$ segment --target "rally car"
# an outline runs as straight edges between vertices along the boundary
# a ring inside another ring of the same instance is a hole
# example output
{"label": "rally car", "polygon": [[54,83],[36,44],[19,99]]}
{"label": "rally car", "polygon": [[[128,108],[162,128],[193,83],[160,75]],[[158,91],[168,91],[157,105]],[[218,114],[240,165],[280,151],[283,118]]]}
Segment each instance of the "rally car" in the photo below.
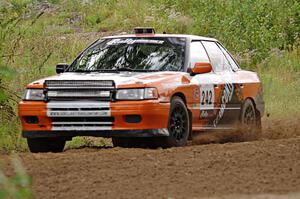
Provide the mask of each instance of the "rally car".
{"label": "rally car", "polygon": [[240,135],[246,135],[247,139],[256,139],[260,132],[261,124],[261,118],[264,112],[264,105],[261,81],[255,72],[242,70],[232,56],[220,42],[212,38],[191,35],[169,34],[155,34],[154,28],[136,28],[134,34],[104,37],[96,41],[79,54],[72,64],[57,64],[56,69],[57,75],[32,82],[27,87],[23,98],[19,105],[19,115],[22,125],[22,136],[26,138],[31,152],[62,152],[66,142],[76,136],[88,136],[111,137],[114,146],[129,147],[145,143],[159,147],[173,147],[184,146],[194,133],[198,132],[209,131],[216,133],[223,131],[239,132]]}

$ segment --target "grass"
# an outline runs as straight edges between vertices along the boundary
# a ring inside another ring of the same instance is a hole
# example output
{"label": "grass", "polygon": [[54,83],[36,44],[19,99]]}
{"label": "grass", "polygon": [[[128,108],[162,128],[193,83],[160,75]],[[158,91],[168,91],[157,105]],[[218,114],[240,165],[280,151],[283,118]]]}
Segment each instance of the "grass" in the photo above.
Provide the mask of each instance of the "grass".
{"label": "grass", "polygon": [[72,140],[72,141],[66,143],[66,147],[65,148],[66,150],[71,149],[76,149],[84,147],[90,147],[99,148],[108,147],[112,146],[111,140],[106,138],[102,138],[86,137],[74,137]]}
{"label": "grass", "polygon": [[266,113],[270,114],[271,118],[287,118],[299,117],[300,109],[300,50],[295,50],[291,52],[285,52],[277,51],[273,52],[269,59],[259,65],[257,69],[262,79],[264,88],[264,97],[266,105]]}
{"label": "grass", "polygon": [[19,159],[16,156],[12,158],[12,162],[15,173],[14,175],[9,177],[7,176],[0,170],[0,198],[6,199],[28,199],[33,198],[33,193],[32,195],[31,188],[32,182],[31,177],[28,176]]}
{"label": "grass", "polygon": [[[1,0],[0,5],[0,107],[0,152],[27,151],[25,140],[20,137],[20,126],[17,115],[17,103],[22,95],[26,84],[40,78],[55,74],[55,65],[59,62],[65,62],[70,63],[82,49],[102,34],[129,32],[136,26],[153,26],[160,32],[193,34],[216,37],[237,57],[243,68],[255,70],[259,73],[264,85],[264,95],[266,103],[266,111],[273,118],[293,117],[299,115],[300,105],[300,73],[300,57],[299,53],[300,35],[300,2],[293,0],[280,1],[276,0],[253,0],[249,1],[231,0],[214,0],[210,1],[200,0],[138,0],[37,0]],[[79,138],[69,143],[68,147],[87,145],[86,140]]]}

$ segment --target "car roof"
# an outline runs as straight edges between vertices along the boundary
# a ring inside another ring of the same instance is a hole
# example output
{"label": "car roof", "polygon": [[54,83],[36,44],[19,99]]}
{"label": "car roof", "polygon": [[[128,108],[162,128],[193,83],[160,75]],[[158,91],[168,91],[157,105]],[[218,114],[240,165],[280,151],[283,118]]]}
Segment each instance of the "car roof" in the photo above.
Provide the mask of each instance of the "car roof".
{"label": "car roof", "polygon": [[216,39],[208,37],[198,36],[194,35],[178,34],[129,34],[125,35],[123,35],[107,36],[102,38],[107,39],[122,38],[137,37],[135,38],[144,37],[166,37],[166,38],[170,37],[187,38],[188,38],[192,40],[202,40],[217,41]]}

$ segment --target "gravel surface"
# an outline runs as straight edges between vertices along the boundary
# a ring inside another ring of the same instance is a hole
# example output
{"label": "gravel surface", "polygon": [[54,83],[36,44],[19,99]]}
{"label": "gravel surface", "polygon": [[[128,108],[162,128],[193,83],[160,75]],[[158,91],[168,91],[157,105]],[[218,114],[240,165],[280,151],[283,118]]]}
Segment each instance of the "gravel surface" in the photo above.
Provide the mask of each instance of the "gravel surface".
{"label": "gravel surface", "polygon": [[[198,142],[193,142],[188,146],[180,148],[160,149],[129,149],[108,147],[104,148],[92,148],[70,149],[58,154],[51,153],[43,154],[20,153],[19,157],[29,173],[33,178],[33,190],[38,198],[142,198],[185,198],[230,199],[234,198],[255,199],[281,199],[285,198],[296,199],[300,198],[300,138],[298,128],[291,128],[294,133],[289,132],[281,134],[274,130],[275,135],[271,136],[272,129],[269,125],[274,126],[272,122],[265,122],[264,136],[261,140],[250,142],[218,144],[218,143],[199,145]],[[8,174],[12,173],[9,156],[0,154],[1,161]]]}

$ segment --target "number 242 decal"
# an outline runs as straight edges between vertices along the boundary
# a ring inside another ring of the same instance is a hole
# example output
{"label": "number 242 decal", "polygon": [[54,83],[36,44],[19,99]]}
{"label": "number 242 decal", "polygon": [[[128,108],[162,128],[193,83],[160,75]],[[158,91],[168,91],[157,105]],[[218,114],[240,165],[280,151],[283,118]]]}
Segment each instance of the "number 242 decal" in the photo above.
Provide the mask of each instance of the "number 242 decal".
{"label": "number 242 decal", "polygon": [[205,110],[210,109],[214,109],[214,97],[215,99],[214,93],[214,89],[213,85],[205,84],[204,85],[200,85],[200,109]]}
{"label": "number 242 decal", "polygon": [[213,102],[213,92],[210,90],[208,90],[204,91],[204,89],[201,93],[201,105],[207,104],[208,105],[212,104]]}

